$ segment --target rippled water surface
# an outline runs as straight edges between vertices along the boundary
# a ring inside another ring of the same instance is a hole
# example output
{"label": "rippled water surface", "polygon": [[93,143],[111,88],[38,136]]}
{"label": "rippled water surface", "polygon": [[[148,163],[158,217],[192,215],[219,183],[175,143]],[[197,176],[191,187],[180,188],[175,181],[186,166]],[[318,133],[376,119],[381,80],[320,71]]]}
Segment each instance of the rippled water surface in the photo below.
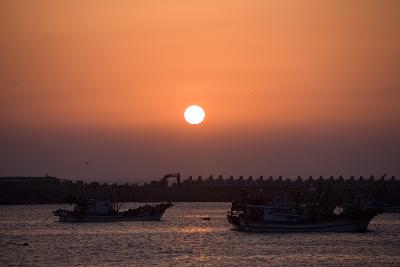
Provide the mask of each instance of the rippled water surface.
{"label": "rippled water surface", "polygon": [[[303,266],[315,265],[346,266],[359,264],[377,266],[387,265],[400,266],[400,214],[383,214],[374,218],[369,225],[369,231],[362,233],[319,233],[267,234],[243,233],[232,230],[226,219],[226,212],[231,204],[228,203],[177,203],[167,211],[160,222],[80,223],[72,224],[55,222],[56,217],[52,216],[51,211],[63,206],[58,205],[16,206],[0,206],[0,265],[46,266],[97,265],[168,265],[253,266],[274,265]],[[138,206],[134,203],[125,204],[125,208]],[[201,219],[205,216],[210,216],[209,222]],[[26,241],[30,246],[21,246]]]}

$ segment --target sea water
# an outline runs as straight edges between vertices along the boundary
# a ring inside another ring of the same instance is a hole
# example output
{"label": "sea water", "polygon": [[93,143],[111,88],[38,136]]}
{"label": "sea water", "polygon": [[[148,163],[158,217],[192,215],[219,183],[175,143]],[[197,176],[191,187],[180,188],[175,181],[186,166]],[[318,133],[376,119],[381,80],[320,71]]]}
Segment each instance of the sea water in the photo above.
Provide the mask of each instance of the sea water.
{"label": "sea water", "polygon": [[[175,205],[167,210],[161,221],[155,222],[72,223],[61,223],[52,215],[52,211],[59,208],[73,208],[68,205],[38,205],[0,206],[0,266],[125,266],[145,265],[158,266],[274,266],[308,266],[312,265],[347,266],[361,265],[376,266],[400,266],[400,214],[380,214],[372,220],[366,232],[354,233],[244,233],[233,230],[225,217],[231,203],[175,203]],[[138,207],[139,203],[125,203],[122,208]],[[210,216],[210,220],[202,219]]]}

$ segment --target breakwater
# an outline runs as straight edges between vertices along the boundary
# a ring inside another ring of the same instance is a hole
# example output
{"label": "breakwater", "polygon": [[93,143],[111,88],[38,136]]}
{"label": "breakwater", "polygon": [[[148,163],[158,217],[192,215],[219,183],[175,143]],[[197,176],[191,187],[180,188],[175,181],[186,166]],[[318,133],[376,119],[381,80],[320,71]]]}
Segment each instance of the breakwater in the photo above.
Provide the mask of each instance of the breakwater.
{"label": "breakwater", "polygon": [[245,177],[241,176],[237,177],[232,176],[228,177],[210,175],[206,178],[199,176],[195,178],[191,176],[181,180],[180,176],[168,175],[162,179],[149,182],[142,185],[125,183],[126,184],[111,184],[94,182],[74,181],[52,177],[0,177],[0,204],[43,204],[72,202],[73,198],[77,196],[100,199],[106,199],[123,202],[141,201],[229,201],[239,197],[244,188],[249,192],[255,192],[271,197],[299,198],[305,195],[314,195],[323,193],[332,201],[348,200],[358,195],[365,195],[389,205],[400,205],[400,181],[393,177],[384,176],[380,177],[371,176],[367,177],[333,177],[306,177],[288,178],[280,176],[276,177]]}

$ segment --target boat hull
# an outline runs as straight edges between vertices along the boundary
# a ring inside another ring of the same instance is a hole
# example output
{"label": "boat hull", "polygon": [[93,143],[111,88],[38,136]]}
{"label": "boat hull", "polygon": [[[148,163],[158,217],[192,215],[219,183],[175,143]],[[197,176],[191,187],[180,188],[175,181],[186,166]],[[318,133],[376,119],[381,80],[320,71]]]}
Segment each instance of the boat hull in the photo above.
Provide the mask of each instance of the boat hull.
{"label": "boat hull", "polygon": [[372,218],[366,218],[366,219],[354,221],[355,220],[340,220],[331,222],[311,223],[267,223],[269,222],[264,223],[246,222],[240,219],[240,223],[234,226],[237,230],[249,232],[356,232],[365,231],[367,228],[369,223]]}

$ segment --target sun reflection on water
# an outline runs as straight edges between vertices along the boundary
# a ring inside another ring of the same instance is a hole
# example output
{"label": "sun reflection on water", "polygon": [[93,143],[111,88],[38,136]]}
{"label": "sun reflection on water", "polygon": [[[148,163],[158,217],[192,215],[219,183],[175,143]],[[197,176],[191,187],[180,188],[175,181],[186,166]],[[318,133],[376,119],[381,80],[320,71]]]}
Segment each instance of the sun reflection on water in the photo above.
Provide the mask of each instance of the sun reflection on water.
{"label": "sun reflection on water", "polygon": [[212,232],[212,227],[204,226],[194,226],[192,227],[185,227],[180,229],[179,232],[184,233],[208,233]]}

